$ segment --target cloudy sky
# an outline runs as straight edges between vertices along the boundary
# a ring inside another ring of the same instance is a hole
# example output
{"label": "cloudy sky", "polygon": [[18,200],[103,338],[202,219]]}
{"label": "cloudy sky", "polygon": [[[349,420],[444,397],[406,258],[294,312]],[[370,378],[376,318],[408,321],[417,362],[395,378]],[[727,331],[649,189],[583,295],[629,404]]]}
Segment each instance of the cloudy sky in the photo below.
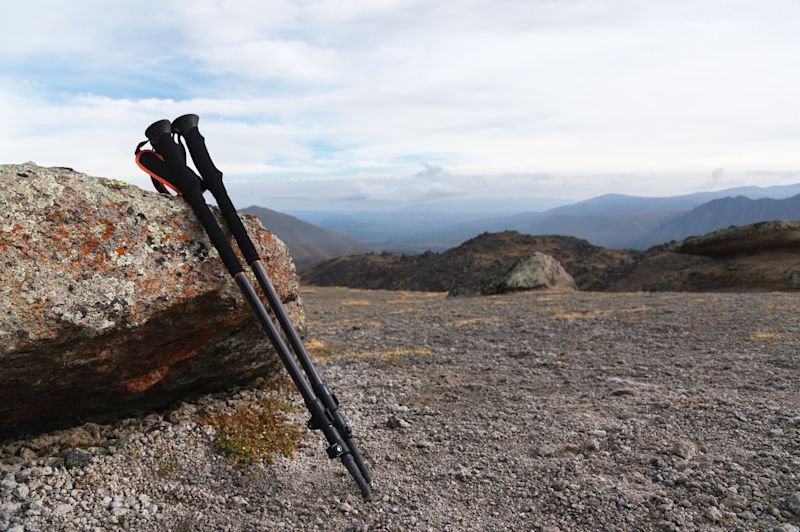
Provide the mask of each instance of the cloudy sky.
{"label": "cloudy sky", "polygon": [[514,198],[583,198],[605,192],[664,195],[745,184],[771,185],[799,181],[800,158],[800,3],[795,0],[638,0],[408,1],[402,0],[254,1],[65,2],[29,0],[0,6],[0,162],[33,161],[146,184],[132,160],[132,151],[149,122],[189,112],[201,114],[201,127],[217,163],[227,177],[239,201],[293,210],[396,206],[449,199]]}

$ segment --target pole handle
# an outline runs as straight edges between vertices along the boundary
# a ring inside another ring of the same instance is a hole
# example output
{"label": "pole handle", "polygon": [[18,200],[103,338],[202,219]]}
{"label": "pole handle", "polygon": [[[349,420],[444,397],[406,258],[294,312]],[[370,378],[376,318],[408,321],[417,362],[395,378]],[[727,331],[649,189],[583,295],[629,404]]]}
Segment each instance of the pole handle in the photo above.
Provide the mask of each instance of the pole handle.
{"label": "pole handle", "polygon": [[199,121],[198,115],[188,114],[175,119],[171,124],[172,131],[180,134],[185,140],[189,151],[194,162],[202,177],[202,182],[206,189],[210,191],[216,200],[228,227],[236,240],[239,247],[248,265],[260,259],[258,252],[243,225],[223,183],[223,174],[214,164],[207,149],[204,138],[201,134],[197,125]]}
{"label": "pole handle", "polygon": [[181,192],[208,235],[213,245],[217,250],[230,275],[234,277],[243,271],[242,266],[219,225],[204,200],[202,183],[198,175],[186,166],[185,154],[179,145],[172,139],[169,121],[163,120],[153,124],[147,129],[146,134],[156,152],[163,156],[172,184]]}

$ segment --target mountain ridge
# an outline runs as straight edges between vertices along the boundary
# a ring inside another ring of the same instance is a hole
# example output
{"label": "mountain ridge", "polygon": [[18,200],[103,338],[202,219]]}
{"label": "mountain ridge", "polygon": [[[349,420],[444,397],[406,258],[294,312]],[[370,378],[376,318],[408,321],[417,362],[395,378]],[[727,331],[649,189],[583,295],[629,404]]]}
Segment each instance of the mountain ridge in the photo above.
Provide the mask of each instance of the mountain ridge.
{"label": "mountain ridge", "polygon": [[[747,186],[666,197],[631,196],[623,194],[607,194],[540,212],[519,212],[502,216],[470,218],[462,214],[460,218],[433,213],[426,215],[411,213],[407,216],[402,212],[338,215],[322,221],[320,225],[359,237],[376,249],[414,253],[430,250],[442,252],[481,232],[500,232],[508,230],[540,235],[556,234],[586,239],[593,244],[616,249],[645,249],[650,246],[685,237],[667,234],[662,228],[672,219],[677,218],[706,203],[727,197],[744,195],[754,200],[767,198],[784,199],[800,194],[800,183],[765,187]],[[660,230],[665,233],[661,240],[650,236]]]}
{"label": "mountain ridge", "polygon": [[682,240],[691,236],[700,235],[732,226],[743,226],[760,222],[780,220],[800,220],[800,193],[798,195],[782,199],[765,198],[753,199],[742,196],[719,198],[700,205],[688,212],[667,221],[637,243],[642,247],[675,240]]}
{"label": "mountain ridge", "polygon": [[318,262],[338,256],[358,254],[367,252],[372,249],[364,243],[347,235],[331,230],[322,228],[290,215],[262,207],[253,205],[239,211],[244,214],[256,216],[263,226],[278,236],[289,248],[293,259],[298,269],[308,267]]}

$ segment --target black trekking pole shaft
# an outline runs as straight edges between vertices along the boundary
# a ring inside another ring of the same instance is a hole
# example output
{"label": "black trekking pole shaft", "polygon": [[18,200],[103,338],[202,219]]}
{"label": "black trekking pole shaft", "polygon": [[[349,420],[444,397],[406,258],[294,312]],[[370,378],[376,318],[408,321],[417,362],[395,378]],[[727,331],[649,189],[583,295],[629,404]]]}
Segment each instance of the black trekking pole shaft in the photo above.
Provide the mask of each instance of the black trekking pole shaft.
{"label": "black trekking pole shaft", "polygon": [[335,425],[342,434],[350,449],[356,463],[367,482],[372,482],[372,476],[352,436],[352,431],[338,407],[338,400],[323,381],[285,310],[261,262],[258,254],[224,186],[222,179],[223,174],[213,163],[197,124],[200,119],[195,115],[184,115],[173,121],[173,128],[183,136],[193,160],[203,179],[203,183],[214,196],[228,226],[235,238],[242,253],[255,274],[258,282],[266,296],[269,304],[307,376],[315,392],[329,412]]}
{"label": "black trekking pole shaft", "polygon": [[321,430],[330,445],[327,451],[330,458],[340,458],[347,469],[355,480],[365,498],[369,498],[370,490],[353,457],[349,447],[337,428],[327,410],[303,375],[255,291],[244,273],[241,265],[219,225],[204,200],[200,178],[185,164],[185,157],[179,145],[172,140],[170,130],[165,130],[162,123],[158,122],[150,126],[146,133],[155,150],[163,157],[171,176],[207,233],[212,243],[219,253],[228,271],[234,279],[287,370],[312,416],[309,422],[309,428]]}

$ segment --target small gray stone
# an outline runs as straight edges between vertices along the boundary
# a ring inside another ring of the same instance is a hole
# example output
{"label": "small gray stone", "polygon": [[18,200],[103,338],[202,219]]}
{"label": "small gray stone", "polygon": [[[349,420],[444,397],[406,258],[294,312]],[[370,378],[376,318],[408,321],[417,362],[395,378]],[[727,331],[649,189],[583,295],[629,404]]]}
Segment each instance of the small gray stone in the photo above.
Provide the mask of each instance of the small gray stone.
{"label": "small gray stone", "polygon": [[673,446],[672,450],[672,454],[684,459],[688,460],[694,457],[696,453],[696,449],[695,445],[691,442],[687,440],[678,440]]}
{"label": "small gray stone", "polygon": [[27,499],[30,491],[28,486],[24,484],[19,484],[14,491],[14,493],[19,499],[23,500]]}
{"label": "small gray stone", "polygon": [[58,516],[62,516],[73,512],[73,506],[69,504],[62,504],[57,505],[53,510],[53,514]]}
{"label": "small gray stone", "polygon": [[786,505],[789,510],[796,515],[800,515],[800,491],[796,491],[788,496],[786,501]]}
{"label": "small gray stone", "polygon": [[20,503],[7,502],[7,503],[0,504],[0,519],[8,519],[16,513],[20,509],[21,505]]}
{"label": "small gray stone", "polygon": [[723,519],[723,515],[721,511],[716,507],[713,506],[708,508],[705,514],[708,519],[713,522],[719,522]]}
{"label": "small gray stone", "polygon": [[37,458],[37,454],[31,449],[27,447],[22,447],[19,452],[19,455],[22,459],[27,460],[33,460]]}
{"label": "small gray stone", "polygon": [[15,475],[12,473],[8,473],[4,479],[0,483],[0,489],[11,491],[17,487],[17,483],[15,479]]}
{"label": "small gray stone", "polygon": [[65,466],[69,469],[86,465],[91,461],[92,453],[84,449],[75,448],[67,451],[64,456],[65,460]]}
{"label": "small gray stone", "polygon": [[410,423],[396,416],[392,415],[387,419],[386,426],[391,429],[395,429],[406,428],[410,427]]}
{"label": "small gray stone", "polygon": [[773,532],[800,532],[800,528],[799,528],[794,525],[790,523],[785,523],[773,528]]}
{"label": "small gray stone", "polygon": [[729,495],[720,501],[720,506],[727,508],[742,509],[746,508],[748,504],[748,500],[746,497],[739,495]]}

